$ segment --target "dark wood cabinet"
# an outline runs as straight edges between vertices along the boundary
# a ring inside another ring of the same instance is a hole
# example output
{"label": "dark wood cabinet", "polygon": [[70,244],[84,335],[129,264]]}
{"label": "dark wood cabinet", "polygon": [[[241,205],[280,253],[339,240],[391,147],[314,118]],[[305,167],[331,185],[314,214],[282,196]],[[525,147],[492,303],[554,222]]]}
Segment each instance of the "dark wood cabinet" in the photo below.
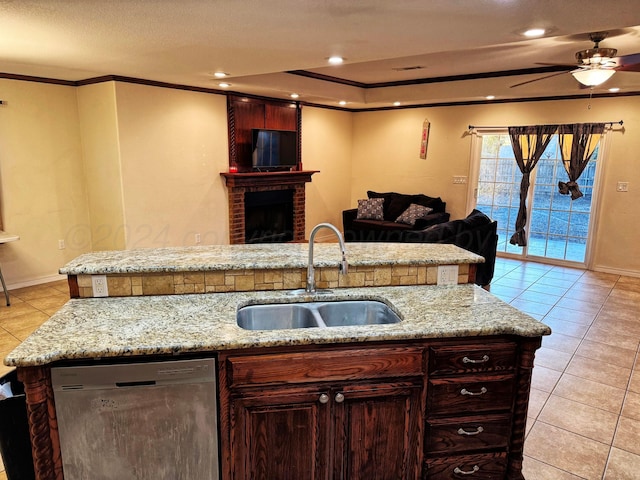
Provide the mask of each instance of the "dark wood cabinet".
{"label": "dark wood cabinet", "polygon": [[430,348],[430,367],[428,373],[428,382],[424,478],[429,480],[459,478],[500,479],[508,478],[508,454],[513,436],[513,421],[518,369],[518,346],[515,342],[496,341],[483,343],[469,343],[461,345],[435,345]]}
{"label": "dark wood cabinet", "polygon": [[296,103],[275,101],[255,98],[228,96],[227,100],[229,139],[229,165],[237,168],[238,173],[252,172],[252,129],[266,129],[295,131],[298,135],[298,165],[296,170],[302,170],[300,151],[301,134],[300,130],[301,116],[300,106]]}
{"label": "dark wood cabinet", "polygon": [[[227,466],[223,455],[223,477],[236,480],[313,479],[388,480],[417,479],[419,474],[422,418],[424,391],[424,348],[381,347],[379,348],[331,349],[313,353],[282,353],[259,355],[223,355],[221,361],[221,407],[228,405],[229,416],[222,415],[222,447],[228,444]],[[228,421],[228,432],[224,429]]]}
{"label": "dark wood cabinet", "polygon": [[252,391],[231,400],[232,469],[230,479],[265,479],[297,480],[303,478],[313,480],[327,479],[329,465],[325,459],[329,456],[329,432],[326,427],[330,422],[330,405],[318,401],[323,393],[313,388],[295,389],[278,389],[272,388],[259,391]]}
{"label": "dark wood cabinet", "polygon": [[318,480],[432,480],[466,478],[505,480],[523,480],[522,463],[527,409],[535,349],[540,347],[540,338],[496,336],[472,339],[436,339],[337,346],[308,345],[288,348],[266,348],[220,353],[220,380],[222,478],[229,480],[313,479]]}
{"label": "dark wood cabinet", "polygon": [[368,480],[417,479],[418,467],[416,445],[418,445],[421,419],[421,397],[422,385],[417,382],[412,383],[396,383],[369,385],[346,385],[334,395],[334,440],[333,452],[335,456],[332,479]]}

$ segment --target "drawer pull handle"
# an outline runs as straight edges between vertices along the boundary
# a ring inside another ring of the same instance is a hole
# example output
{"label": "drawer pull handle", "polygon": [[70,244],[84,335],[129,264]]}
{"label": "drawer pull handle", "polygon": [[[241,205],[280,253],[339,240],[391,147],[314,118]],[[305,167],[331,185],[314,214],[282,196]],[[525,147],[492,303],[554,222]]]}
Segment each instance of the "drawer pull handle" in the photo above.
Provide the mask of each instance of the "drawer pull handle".
{"label": "drawer pull handle", "polygon": [[488,391],[486,387],[482,387],[479,392],[472,392],[464,388],[460,391],[461,395],[476,396],[482,395],[486,393]]}
{"label": "drawer pull handle", "polygon": [[341,393],[337,393],[335,396],[335,400],[337,403],[341,403],[344,402],[345,398],[343,394]]}
{"label": "drawer pull handle", "polygon": [[329,396],[326,394],[324,393],[319,396],[319,401],[321,404],[325,404],[328,403],[329,399]]}
{"label": "drawer pull handle", "polygon": [[473,469],[470,471],[464,471],[462,470],[458,467],[455,468],[454,471],[455,474],[467,475],[471,475],[479,471],[480,469],[481,468],[477,465],[474,465]]}
{"label": "drawer pull handle", "polygon": [[468,431],[463,428],[459,428],[457,432],[459,435],[463,435],[472,436],[477,435],[483,432],[484,430],[482,426],[478,426],[476,430],[477,431]]}
{"label": "drawer pull handle", "polygon": [[481,359],[477,360],[471,359],[467,356],[463,357],[463,363],[479,364],[488,362],[489,360],[489,356],[485,354]]}

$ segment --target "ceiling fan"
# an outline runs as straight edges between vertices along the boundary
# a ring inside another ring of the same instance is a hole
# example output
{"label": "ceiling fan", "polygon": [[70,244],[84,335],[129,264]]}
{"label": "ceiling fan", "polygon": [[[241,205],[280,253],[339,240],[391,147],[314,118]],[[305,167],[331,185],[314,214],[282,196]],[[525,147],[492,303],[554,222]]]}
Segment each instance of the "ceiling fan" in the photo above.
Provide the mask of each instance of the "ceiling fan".
{"label": "ceiling fan", "polygon": [[[598,45],[607,37],[608,32],[596,32],[589,34],[589,38],[594,42],[593,48],[579,51],[575,54],[577,65],[573,64],[565,64],[537,63],[540,65],[548,65],[563,66],[569,68],[577,67],[570,71],[574,78],[581,83],[581,88],[591,88],[600,85],[610,78],[617,71],[631,71],[640,72],[640,53],[616,57],[617,49],[611,48],[602,48]],[[511,88],[550,78],[567,73],[566,70],[539,78],[519,83],[511,86]]]}

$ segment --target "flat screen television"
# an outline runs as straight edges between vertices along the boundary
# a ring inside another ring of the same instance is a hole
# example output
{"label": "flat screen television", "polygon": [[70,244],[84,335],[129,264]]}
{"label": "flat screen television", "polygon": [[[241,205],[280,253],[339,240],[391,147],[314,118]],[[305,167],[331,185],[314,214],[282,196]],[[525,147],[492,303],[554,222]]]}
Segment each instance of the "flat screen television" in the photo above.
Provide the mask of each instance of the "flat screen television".
{"label": "flat screen television", "polygon": [[279,170],[289,169],[297,165],[297,132],[293,131],[261,129],[252,129],[252,163],[253,169],[258,171]]}

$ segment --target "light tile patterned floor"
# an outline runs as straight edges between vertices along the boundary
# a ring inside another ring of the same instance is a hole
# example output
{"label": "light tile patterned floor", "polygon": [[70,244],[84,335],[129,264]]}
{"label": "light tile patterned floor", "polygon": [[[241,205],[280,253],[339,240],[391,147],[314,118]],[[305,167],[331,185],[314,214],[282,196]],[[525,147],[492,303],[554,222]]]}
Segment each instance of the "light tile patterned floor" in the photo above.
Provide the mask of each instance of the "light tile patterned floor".
{"label": "light tile patterned floor", "polygon": [[[3,358],[23,340],[37,328],[65,303],[69,298],[68,286],[66,280],[27,288],[18,289],[10,291],[11,306],[7,307],[4,301],[4,296],[0,296],[0,356]],[[0,462],[0,480],[7,480],[4,468]],[[5,374],[12,369],[0,364],[0,376]]]}
{"label": "light tile patterned floor", "polygon": [[543,339],[542,347],[536,354],[525,446],[524,476],[527,480],[602,479],[613,480],[640,479],[640,361],[638,354],[640,343],[640,279],[500,258],[497,262],[491,292],[520,309],[549,325],[553,331],[552,335]]}
{"label": "light tile patterned floor", "polygon": [[[552,335],[544,338],[542,348],[537,352],[530,403],[525,450],[524,475],[527,480],[603,479],[610,480],[640,479],[640,361],[638,354],[640,343],[640,279],[508,259],[498,258],[491,292],[520,309],[545,322],[553,329]],[[0,306],[0,355],[4,356],[69,299],[65,280],[44,285],[11,291],[12,307]],[[0,365],[0,375],[11,369]],[[0,472],[0,480],[6,480],[5,472]]]}

